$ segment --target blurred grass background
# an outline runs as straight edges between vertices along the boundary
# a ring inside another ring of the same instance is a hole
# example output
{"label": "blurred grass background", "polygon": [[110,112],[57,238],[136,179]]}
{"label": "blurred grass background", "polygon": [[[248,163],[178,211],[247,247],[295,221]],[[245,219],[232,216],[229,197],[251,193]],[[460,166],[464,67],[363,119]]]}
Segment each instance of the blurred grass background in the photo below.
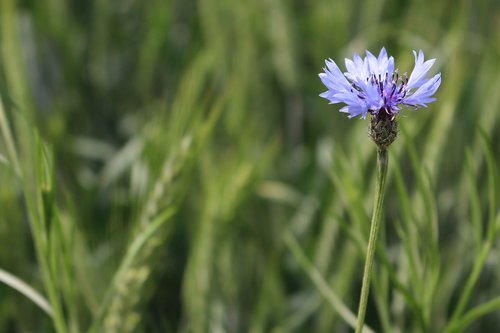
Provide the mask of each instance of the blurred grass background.
{"label": "blurred grass background", "polygon": [[413,49],[423,49],[444,75],[437,102],[420,111],[404,111],[399,118],[402,133],[391,149],[385,217],[366,323],[376,332],[495,332],[500,330],[500,252],[497,239],[500,223],[497,161],[500,157],[500,5],[497,0],[432,0],[310,1],[264,0],[142,1],[0,0],[0,268],[20,278],[48,299],[51,316],[8,285],[0,284],[0,332],[350,332],[348,321],[357,306],[373,196],[375,148],[366,135],[368,121],[349,120],[317,95],[325,90],[317,76],[329,56],[343,68],[343,58],[368,49],[376,54],[385,45],[402,73],[413,69]]}

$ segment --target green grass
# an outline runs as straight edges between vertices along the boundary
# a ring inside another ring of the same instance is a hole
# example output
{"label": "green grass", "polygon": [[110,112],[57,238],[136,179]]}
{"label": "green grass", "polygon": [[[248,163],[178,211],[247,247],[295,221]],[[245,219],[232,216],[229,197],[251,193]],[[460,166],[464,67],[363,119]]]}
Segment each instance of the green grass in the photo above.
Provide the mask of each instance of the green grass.
{"label": "green grass", "polygon": [[499,7],[495,1],[346,1],[225,0],[181,1],[28,1],[1,0],[0,8],[0,332],[350,332],[355,323],[375,187],[376,148],[367,135],[368,121],[350,120],[318,96],[324,89],[317,75],[329,56],[342,65],[342,59],[367,49],[376,52],[385,45],[403,73],[413,70],[413,49],[421,49],[435,61],[443,79],[434,104],[418,111],[405,110],[399,118],[400,136],[389,149],[390,159],[386,194],[366,320],[365,332],[495,332],[500,330],[499,191],[500,130]]}

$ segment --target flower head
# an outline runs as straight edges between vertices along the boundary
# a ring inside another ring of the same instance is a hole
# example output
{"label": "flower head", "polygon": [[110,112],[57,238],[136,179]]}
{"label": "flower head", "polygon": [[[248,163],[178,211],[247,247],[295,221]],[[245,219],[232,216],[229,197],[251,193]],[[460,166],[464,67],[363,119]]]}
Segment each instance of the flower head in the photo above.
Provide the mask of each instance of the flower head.
{"label": "flower head", "polygon": [[408,78],[406,74],[400,75],[394,67],[394,58],[388,56],[386,51],[383,47],[377,58],[367,50],[365,59],[354,53],[354,60],[344,59],[347,72],[343,73],[332,59],[326,60],[324,71],[318,75],[328,90],[319,96],[329,100],[330,104],[339,103],[347,104],[339,110],[349,114],[349,118],[359,116],[364,119],[368,112],[376,122],[386,118],[393,122],[403,105],[411,108],[427,107],[427,104],[436,100],[433,96],[442,81],[440,72],[429,79],[426,76],[436,59],[424,61],[424,55],[422,51],[414,52],[415,58],[415,67]]}

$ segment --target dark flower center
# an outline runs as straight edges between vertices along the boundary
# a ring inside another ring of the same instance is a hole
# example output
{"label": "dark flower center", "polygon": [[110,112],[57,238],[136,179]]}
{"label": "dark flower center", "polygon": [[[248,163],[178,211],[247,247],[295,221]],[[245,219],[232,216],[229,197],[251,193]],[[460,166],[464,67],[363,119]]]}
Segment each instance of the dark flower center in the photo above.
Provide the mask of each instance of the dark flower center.
{"label": "dark flower center", "polygon": [[395,115],[385,106],[380,109],[381,110],[376,111],[372,111],[370,112],[373,116],[375,118],[376,122],[385,121],[387,120],[394,121],[395,117]]}
{"label": "dark flower center", "polygon": [[376,115],[380,119],[387,117],[393,120],[394,116],[399,110],[398,105],[403,104],[408,91],[407,86],[409,80],[406,73],[400,76],[397,68],[391,76],[386,72],[384,76],[373,74],[367,78],[366,82],[377,87],[379,95],[383,100],[383,108],[368,111],[373,115]]}

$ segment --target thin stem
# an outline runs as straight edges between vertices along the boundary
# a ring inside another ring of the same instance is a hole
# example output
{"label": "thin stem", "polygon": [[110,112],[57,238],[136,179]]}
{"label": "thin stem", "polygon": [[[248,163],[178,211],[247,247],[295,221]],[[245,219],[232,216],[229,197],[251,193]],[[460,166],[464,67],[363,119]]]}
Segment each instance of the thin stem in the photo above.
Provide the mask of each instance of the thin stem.
{"label": "thin stem", "polygon": [[358,311],[358,321],[355,333],[361,333],[363,328],[369,292],[371,276],[378,233],[381,217],[382,207],[385,191],[385,187],[388,164],[388,154],[386,148],[378,148],[377,153],[377,178],[376,191],[369,238],[365,264],[362,285],[361,293]]}

